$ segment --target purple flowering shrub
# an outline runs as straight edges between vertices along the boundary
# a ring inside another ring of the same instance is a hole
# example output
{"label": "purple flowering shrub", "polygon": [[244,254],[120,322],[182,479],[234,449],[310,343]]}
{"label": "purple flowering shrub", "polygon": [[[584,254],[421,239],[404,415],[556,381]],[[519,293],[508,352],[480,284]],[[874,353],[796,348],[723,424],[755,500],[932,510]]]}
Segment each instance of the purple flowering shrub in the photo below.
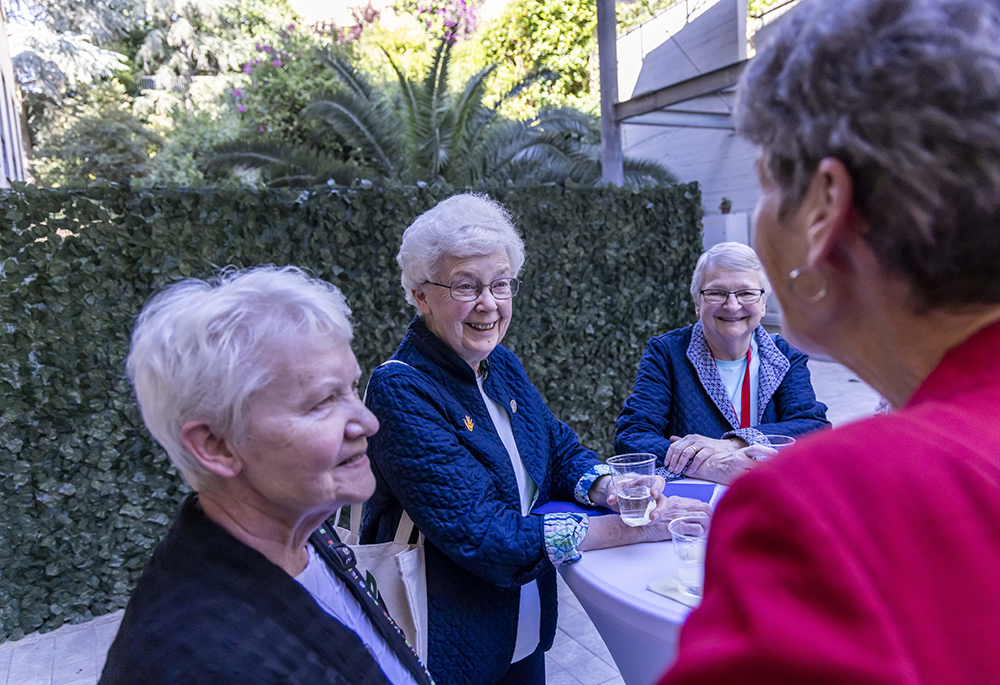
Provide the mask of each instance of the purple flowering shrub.
{"label": "purple flowering shrub", "polygon": [[445,37],[452,40],[458,40],[466,38],[475,31],[477,24],[476,10],[479,3],[474,0],[397,0],[394,7],[397,13],[409,14],[421,22],[429,35]]}
{"label": "purple flowering shrub", "polygon": [[254,56],[241,67],[246,79],[231,89],[230,95],[242,121],[242,139],[262,141],[280,141],[296,144],[305,144],[311,141],[314,129],[310,122],[299,117],[300,112],[319,93],[337,88],[336,80],[315,56],[316,49],[326,41],[314,32],[289,25],[278,31],[274,40],[258,40],[254,46]]}

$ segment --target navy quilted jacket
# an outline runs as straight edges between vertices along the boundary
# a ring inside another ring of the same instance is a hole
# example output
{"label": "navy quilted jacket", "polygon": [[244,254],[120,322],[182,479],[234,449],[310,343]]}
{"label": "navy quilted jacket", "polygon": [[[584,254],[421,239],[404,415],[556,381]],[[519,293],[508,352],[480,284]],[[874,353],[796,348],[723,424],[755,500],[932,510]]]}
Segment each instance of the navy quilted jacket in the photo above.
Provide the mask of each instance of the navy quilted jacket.
{"label": "navy quilted jacket", "polygon": [[760,442],[763,434],[799,435],[827,426],[826,406],[816,399],[807,365],[808,357],[790,345],[779,336],[769,336],[761,325],[756,332],[761,364],[758,383],[759,425],[741,430],[700,329],[700,322],[650,339],[642,357],[632,394],[626,401],[617,421],[616,432],[616,449],[617,453],[644,452],[659,455],[658,464],[662,465],[672,435],[683,436],[694,433],[713,438],[739,436],[749,443]]}
{"label": "navy quilted jacket", "polygon": [[[393,358],[406,364],[386,363],[372,372],[365,402],[380,420],[380,429],[368,445],[378,487],[366,507],[360,541],[364,543],[391,541],[404,507],[426,539],[429,639],[427,665],[439,685],[494,684],[509,666],[515,644],[521,584],[537,579],[541,602],[541,646],[550,648],[556,629],[557,596],[555,571],[544,550],[542,515],[521,516],[518,490],[510,458],[491,421],[471,367],[427,329],[421,318],[414,319]],[[513,353],[499,345],[488,357],[484,391],[508,410],[516,443],[527,471],[538,487],[537,505],[550,500],[573,501],[576,482],[599,461],[593,452],[581,446],[572,430],[553,416]]]}

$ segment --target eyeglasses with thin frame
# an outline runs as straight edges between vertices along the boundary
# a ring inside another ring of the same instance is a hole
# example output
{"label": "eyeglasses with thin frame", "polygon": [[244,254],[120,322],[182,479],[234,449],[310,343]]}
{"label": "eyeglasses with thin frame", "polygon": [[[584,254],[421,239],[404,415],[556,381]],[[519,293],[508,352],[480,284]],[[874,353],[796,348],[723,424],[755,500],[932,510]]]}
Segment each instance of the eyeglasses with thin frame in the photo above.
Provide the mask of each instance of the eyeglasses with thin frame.
{"label": "eyeglasses with thin frame", "polygon": [[428,281],[429,284],[448,289],[452,299],[458,301],[473,301],[479,298],[484,288],[488,288],[494,299],[501,300],[510,299],[516,295],[519,289],[519,281],[515,278],[510,277],[494,279],[490,284],[476,283],[465,281],[457,281],[449,285]]}
{"label": "eyeglasses with thin frame", "polygon": [[706,303],[713,304],[725,304],[728,300],[730,295],[734,295],[739,303],[743,305],[755,304],[759,302],[765,291],[764,289],[743,289],[736,291],[731,291],[711,289],[699,291]]}

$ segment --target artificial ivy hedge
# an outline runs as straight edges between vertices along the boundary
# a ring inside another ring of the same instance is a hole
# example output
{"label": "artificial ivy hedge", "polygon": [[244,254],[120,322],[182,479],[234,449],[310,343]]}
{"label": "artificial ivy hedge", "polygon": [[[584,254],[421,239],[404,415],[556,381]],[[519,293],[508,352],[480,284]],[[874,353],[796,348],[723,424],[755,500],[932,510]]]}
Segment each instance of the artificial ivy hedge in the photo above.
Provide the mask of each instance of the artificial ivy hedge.
{"label": "artificial ivy hedge", "polygon": [[[342,288],[357,321],[354,347],[362,369],[371,369],[394,351],[413,313],[404,300],[394,258],[403,230],[415,216],[456,191],[430,188],[321,189],[315,192],[164,189],[139,191],[107,187],[75,191],[24,187],[0,194],[0,558],[0,642],[120,609],[187,490],[143,426],[123,369],[132,323],[149,295],[181,277],[207,277],[222,265],[297,264]],[[693,320],[687,285],[700,249],[700,194],[695,184],[649,189],[498,188],[490,193],[513,210],[526,243],[527,259],[506,344],[515,350],[556,415],[568,422],[586,443],[605,454],[611,449],[615,417],[630,387],[647,338]]]}

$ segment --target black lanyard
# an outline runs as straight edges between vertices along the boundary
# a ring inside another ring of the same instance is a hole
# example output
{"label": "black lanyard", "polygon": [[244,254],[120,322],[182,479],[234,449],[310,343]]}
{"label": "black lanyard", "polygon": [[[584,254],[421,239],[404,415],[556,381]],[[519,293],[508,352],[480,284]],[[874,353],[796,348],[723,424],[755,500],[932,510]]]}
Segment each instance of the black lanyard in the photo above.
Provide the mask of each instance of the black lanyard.
{"label": "black lanyard", "polygon": [[407,641],[404,633],[391,618],[384,606],[376,601],[356,568],[356,558],[350,547],[343,543],[329,525],[323,524],[308,538],[319,555],[333,572],[347,587],[364,609],[372,624],[389,646],[400,661],[410,672],[418,683],[434,684],[429,673]]}

